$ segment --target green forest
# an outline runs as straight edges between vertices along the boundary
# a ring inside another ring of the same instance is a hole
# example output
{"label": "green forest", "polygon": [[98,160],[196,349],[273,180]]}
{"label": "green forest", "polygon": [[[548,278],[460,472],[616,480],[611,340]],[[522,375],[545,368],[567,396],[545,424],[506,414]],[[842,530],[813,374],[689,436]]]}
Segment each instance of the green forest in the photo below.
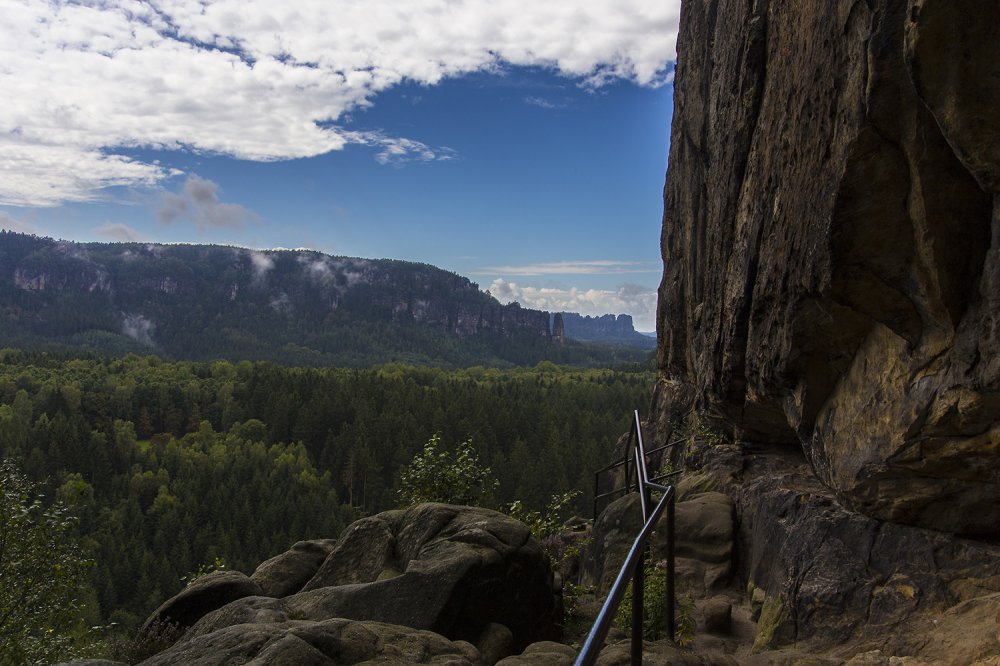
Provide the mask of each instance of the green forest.
{"label": "green forest", "polygon": [[46,502],[62,501],[76,518],[72,528],[94,565],[87,570],[84,602],[87,621],[131,630],[200,567],[217,563],[249,573],[257,564],[301,539],[334,537],[355,518],[396,506],[401,471],[435,434],[450,449],[468,441],[499,481],[497,505],[519,500],[530,509],[541,509],[555,493],[580,490],[573,511],[589,515],[594,470],[608,462],[615,441],[628,427],[630,410],[647,406],[655,379],[651,365],[632,365],[611,369],[579,369],[542,362],[532,368],[499,369],[478,367],[456,370],[399,365],[352,369],[286,367],[267,362],[166,362],[154,356],[76,357],[0,349],[0,458],[10,460],[41,489]]}

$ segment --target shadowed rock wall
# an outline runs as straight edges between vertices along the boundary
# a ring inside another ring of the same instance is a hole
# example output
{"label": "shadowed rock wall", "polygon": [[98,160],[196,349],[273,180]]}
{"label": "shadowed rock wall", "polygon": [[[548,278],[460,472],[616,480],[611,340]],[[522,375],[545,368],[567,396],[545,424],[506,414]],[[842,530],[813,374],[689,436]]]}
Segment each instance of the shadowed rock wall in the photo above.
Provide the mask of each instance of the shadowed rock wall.
{"label": "shadowed rock wall", "polygon": [[820,479],[852,508],[877,518],[972,535],[996,535],[1000,523],[1000,151],[1000,5],[969,0],[871,0],[795,3],[760,0],[686,0],[683,5],[662,241],[665,270],[659,296],[659,365],[662,379],[655,408],[662,414],[696,407],[733,425],[742,440],[802,449]]}

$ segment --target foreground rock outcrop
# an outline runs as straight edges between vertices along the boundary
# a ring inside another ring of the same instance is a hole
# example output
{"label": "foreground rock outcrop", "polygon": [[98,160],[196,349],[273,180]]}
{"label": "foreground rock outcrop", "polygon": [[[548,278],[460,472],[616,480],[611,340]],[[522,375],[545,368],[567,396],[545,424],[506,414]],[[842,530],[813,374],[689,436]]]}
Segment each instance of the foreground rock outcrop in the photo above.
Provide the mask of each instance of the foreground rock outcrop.
{"label": "foreground rock outcrop", "polygon": [[872,517],[968,535],[995,536],[1000,530],[1000,144],[1000,5],[972,0],[864,0],[818,3],[699,0],[683,3],[662,243],[665,271],[659,294],[660,384],[656,403],[661,414],[681,413],[693,407],[715,415],[741,440],[803,449],[815,473],[848,506]]}
{"label": "foreground rock outcrop", "polygon": [[438,664],[452,666],[477,666],[482,664],[478,651],[470,643],[450,641],[435,633],[375,622],[361,622],[342,619],[330,619],[316,622],[291,621],[246,623],[227,627],[180,642],[170,649],[142,662],[146,666],[188,665],[207,666],[226,666],[233,663],[263,665],[286,664],[300,666],[327,664],[391,663],[402,664]]}
{"label": "foreground rock outcrop", "polygon": [[521,652],[528,644],[560,635],[549,560],[524,524],[492,510],[427,503],[407,510],[389,511],[352,523],[336,541],[321,540],[296,543],[290,550],[261,564],[251,577],[235,572],[215,573],[197,581],[165,603],[146,621],[177,624],[189,628],[173,646],[143,663],[147,664],[222,664],[241,659],[253,663],[357,663],[375,658],[391,663],[479,664],[482,660],[479,645],[495,659]]}

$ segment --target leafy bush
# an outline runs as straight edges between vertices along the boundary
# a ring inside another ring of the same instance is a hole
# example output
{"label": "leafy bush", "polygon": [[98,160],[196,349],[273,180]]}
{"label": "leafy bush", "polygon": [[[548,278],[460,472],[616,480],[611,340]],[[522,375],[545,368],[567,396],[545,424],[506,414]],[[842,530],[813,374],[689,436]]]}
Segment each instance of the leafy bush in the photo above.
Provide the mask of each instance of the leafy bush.
{"label": "leafy bush", "polygon": [[580,491],[571,491],[566,493],[553,495],[550,501],[543,512],[527,510],[521,501],[517,500],[509,504],[504,508],[504,512],[527,525],[535,537],[543,540],[548,537],[559,532],[563,529],[563,520],[560,515],[563,508],[572,502],[576,497],[580,495]]}
{"label": "leafy bush", "polygon": [[581,623],[577,616],[577,611],[581,598],[593,591],[579,584],[567,580],[564,583],[562,592],[563,610],[563,631],[564,639],[568,636],[573,636],[588,628]]}
{"label": "leafy bush", "polygon": [[434,435],[426,443],[422,452],[417,454],[407,467],[403,469],[400,477],[401,485],[398,495],[401,505],[405,507],[425,502],[440,502],[459,505],[488,506],[499,485],[490,468],[480,464],[478,455],[470,440],[463,442],[452,452],[442,449],[440,435]]}
{"label": "leafy bush", "polygon": [[0,665],[48,663],[82,656],[94,641],[83,622],[83,605],[81,601],[86,568],[91,564],[85,557],[72,532],[74,522],[67,509],[59,502],[45,508],[35,488],[10,460],[0,463],[0,601]]}
{"label": "leafy bush", "polygon": [[[645,639],[653,641],[661,639],[666,628],[666,603],[667,599],[666,580],[666,561],[653,562],[646,560],[644,572],[643,601],[643,635]],[[690,596],[677,598],[676,615],[677,622],[675,640],[680,645],[684,645],[693,638],[695,627],[693,611],[694,603]],[[616,625],[626,632],[630,632],[632,628],[632,586],[630,582],[616,614]]]}
{"label": "leafy bush", "polygon": [[189,585],[196,580],[210,573],[217,571],[226,571],[227,565],[222,558],[216,556],[213,563],[207,565],[201,562],[196,569],[180,579],[185,585]]}

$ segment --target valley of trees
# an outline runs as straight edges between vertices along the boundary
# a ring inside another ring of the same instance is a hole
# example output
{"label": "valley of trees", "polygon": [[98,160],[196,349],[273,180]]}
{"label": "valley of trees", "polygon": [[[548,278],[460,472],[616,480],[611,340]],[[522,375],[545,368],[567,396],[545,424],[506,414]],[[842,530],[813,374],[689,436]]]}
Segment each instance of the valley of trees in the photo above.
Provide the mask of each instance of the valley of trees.
{"label": "valley of trees", "polygon": [[607,463],[616,438],[627,429],[630,410],[647,406],[655,377],[650,363],[614,369],[575,369],[543,362],[532,368],[502,370],[476,367],[456,371],[390,364],[366,370],[283,367],[269,362],[168,362],[152,356],[74,357],[7,349],[0,351],[0,458],[12,460],[51,499],[62,500],[79,519],[74,527],[95,565],[88,570],[85,599],[89,623],[114,623],[128,631],[183,584],[181,578],[216,560],[246,572],[299,539],[333,537],[354,518],[395,506],[401,471],[435,434],[450,449],[468,440],[499,481],[498,503],[521,500],[527,508],[541,509],[555,493],[582,490],[572,510],[589,515],[593,471]]}

